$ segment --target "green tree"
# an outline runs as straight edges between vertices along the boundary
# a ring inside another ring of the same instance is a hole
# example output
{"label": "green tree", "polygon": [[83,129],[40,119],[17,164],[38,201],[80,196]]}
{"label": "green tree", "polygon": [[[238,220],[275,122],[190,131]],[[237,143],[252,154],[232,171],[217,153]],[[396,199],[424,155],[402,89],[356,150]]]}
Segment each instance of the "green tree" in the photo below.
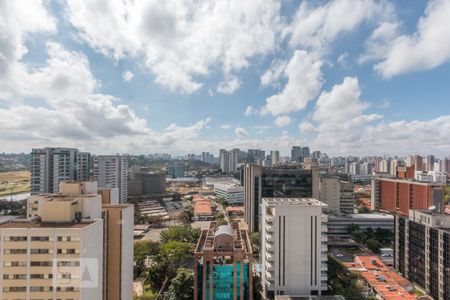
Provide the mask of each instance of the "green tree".
{"label": "green tree", "polygon": [[193,298],[194,275],[193,271],[185,268],[178,268],[176,275],[171,281],[168,294],[168,300],[189,300]]}
{"label": "green tree", "polygon": [[197,242],[200,235],[200,229],[196,229],[191,227],[192,226],[175,226],[177,227],[172,227],[162,231],[160,235],[163,243],[167,243],[171,241],[175,241],[191,243],[195,243]]}
{"label": "green tree", "polygon": [[374,235],[374,239],[382,243],[391,243],[393,240],[394,236],[392,231],[387,229],[377,228],[375,231]]}
{"label": "green tree", "polygon": [[159,243],[151,241],[152,240],[148,240],[146,241],[139,241],[134,244],[134,259],[136,263],[134,270],[135,276],[139,276],[145,269],[144,262],[146,257],[149,256],[155,256],[159,253],[160,249],[160,247]]}
{"label": "green tree", "polygon": [[193,264],[194,257],[193,255],[194,245],[190,243],[174,241],[172,241],[165,244],[161,247],[161,262],[167,264],[167,271],[166,275],[170,278],[174,277],[177,269],[181,267],[192,268]]}
{"label": "green tree", "polygon": [[383,245],[378,241],[376,240],[370,239],[366,241],[366,243],[368,247],[371,251],[375,253],[379,253],[380,251],[380,247],[381,249]]}

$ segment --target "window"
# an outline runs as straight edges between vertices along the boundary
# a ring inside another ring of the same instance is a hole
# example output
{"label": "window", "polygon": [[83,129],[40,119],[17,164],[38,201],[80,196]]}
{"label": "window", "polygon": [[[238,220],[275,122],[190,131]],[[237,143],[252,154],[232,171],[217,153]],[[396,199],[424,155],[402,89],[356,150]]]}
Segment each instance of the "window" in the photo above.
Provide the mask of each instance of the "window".
{"label": "window", "polygon": [[32,238],[31,236],[31,241],[48,241],[51,239],[47,236],[33,236]]}
{"label": "window", "polygon": [[4,239],[4,241],[13,241],[11,242],[20,241],[27,241],[27,236],[5,236]]}

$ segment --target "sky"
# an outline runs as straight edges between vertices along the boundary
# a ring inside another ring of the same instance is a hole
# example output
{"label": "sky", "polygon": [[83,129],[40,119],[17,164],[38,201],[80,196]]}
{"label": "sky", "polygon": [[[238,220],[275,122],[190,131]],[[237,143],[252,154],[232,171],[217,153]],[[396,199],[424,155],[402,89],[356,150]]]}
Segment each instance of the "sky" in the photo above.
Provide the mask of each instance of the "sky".
{"label": "sky", "polygon": [[87,0],[29,1],[0,0],[0,152],[30,152],[32,147],[61,146],[105,154],[121,153],[142,154],[162,152],[178,155],[208,151],[217,155],[220,148],[280,150],[281,155],[288,155],[292,145],[306,146],[333,155],[398,155],[421,154],[450,155],[450,0],[421,1],[417,0],[380,1],[372,0],[300,1],[288,0],[204,1],[200,0],[134,1]]}

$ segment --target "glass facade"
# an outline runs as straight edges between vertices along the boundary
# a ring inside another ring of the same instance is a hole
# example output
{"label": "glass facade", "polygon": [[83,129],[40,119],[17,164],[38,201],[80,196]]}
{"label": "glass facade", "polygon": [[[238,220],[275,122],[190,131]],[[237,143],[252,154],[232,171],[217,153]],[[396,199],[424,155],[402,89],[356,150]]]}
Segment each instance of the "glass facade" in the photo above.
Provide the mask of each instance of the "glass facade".
{"label": "glass facade", "polygon": [[[233,264],[225,264],[215,263],[213,267],[212,281],[213,287],[213,300],[233,300],[234,284],[234,273],[235,269]],[[248,263],[244,263],[244,273],[241,277],[241,263],[239,260],[236,264],[236,292],[238,300],[248,300],[250,291],[249,288],[249,267]],[[202,299],[202,292],[203,280],[202,276],[203,272],[201,262],[198,266],[198,299]],[[206,291],[207,299],[209,299],[211,282],[210,271],[210,262],[206,262]],[[244,298],[240,298],[241,290],[240,292],[241,280],[243,280],[244,288]]]}
{"label": "glass facade", "polygon": [[307,198],[312,197],[312,173],[310,170],[298,169],[265,169],[261,177],[262,183],[262,198],[267,197],[294,197]]}

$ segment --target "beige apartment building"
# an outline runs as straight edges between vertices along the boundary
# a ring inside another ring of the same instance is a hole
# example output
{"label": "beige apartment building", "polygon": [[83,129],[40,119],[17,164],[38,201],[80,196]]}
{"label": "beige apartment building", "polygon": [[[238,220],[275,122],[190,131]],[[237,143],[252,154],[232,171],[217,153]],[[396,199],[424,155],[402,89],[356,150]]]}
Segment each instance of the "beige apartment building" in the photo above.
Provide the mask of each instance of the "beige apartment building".
{"label": "beige apartment building", "polygon": [[[70,196],[58,196],[44,195],[45,202],[33,195],[34,201],[38,201],[37,211],[40,215],[34,218],[9,220],[0,225],[0,258],[2,262],[0,269],[0,299],[10,300],[25,299],[101,299],[102,295],[103,237],[103,220],[99,218],[91,218],[91,212],[87,209],[83,215],[83,201]],[[98,197],[90,197],[82,200],[93,201]]]}
{"label": "beige apartment building", "polygon": [[[0,258],[2,262],[0,270],[0,299],[67,299],[132,299],[133,253],[133,226],[134,210],[132,205],[124,205],[102,204],[102,192],[98,191],[96,182],[62,182],[59,187],[60,193],[33,195],[27,201],[27,219],[6,220],[0,224]],[[108,191],[108,202],[118,203],[118,193]]]}

